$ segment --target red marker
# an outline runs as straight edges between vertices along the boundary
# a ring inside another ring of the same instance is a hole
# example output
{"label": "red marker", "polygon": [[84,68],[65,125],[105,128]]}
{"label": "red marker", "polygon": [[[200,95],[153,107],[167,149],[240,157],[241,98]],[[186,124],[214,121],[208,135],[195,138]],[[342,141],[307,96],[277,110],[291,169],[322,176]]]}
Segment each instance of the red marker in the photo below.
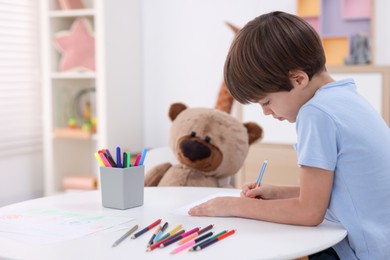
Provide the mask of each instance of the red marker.
{"label": "red marker", "polygon": [[139,166],[139,165],[141,158],[141,154],[138,154],[136,157],[134,164],[134,166]]}

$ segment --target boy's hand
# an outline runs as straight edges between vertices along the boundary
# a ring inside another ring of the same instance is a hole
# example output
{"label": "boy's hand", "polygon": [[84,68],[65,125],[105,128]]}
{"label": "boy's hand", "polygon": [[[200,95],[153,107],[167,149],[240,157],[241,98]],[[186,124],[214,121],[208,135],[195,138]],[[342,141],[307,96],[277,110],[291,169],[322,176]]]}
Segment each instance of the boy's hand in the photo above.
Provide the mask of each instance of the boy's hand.
{"label": "boy's hand", "polygon": [[256,183],[248,183],[243,186],[240,195],[241,197],[252,198],[256,198],[268,200],[271,199],[276,199],[276,191],[275,186],[266,184],[262,184],[261,186],[257,187],[256,188]]}
{"label": "boy's hand", "polygon": [[194,216],[232,216],[231,210],[234,205],[238,205],[234,201],[241,198],[233,197],[219,197],[212,199],[198,205],[192,208],[188,211],[188,214]]}

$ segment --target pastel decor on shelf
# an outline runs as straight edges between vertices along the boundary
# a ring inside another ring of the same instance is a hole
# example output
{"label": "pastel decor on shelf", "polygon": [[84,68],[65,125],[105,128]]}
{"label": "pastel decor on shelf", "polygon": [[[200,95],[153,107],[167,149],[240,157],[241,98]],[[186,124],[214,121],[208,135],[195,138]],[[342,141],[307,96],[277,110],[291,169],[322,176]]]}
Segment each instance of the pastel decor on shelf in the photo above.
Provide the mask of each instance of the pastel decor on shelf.
{"label": "pastel decor on shelf", "polygon": [[81,9],[85,8],[84,3],[83,4],[82,0],[58,0],[58,3],[61,9],[65,10],[74,9]]}
{"label": "pastel decor on shelf", "polygon": [[340,65],[344,64],[344,60],[349,56],[349,41],[348,37],[324,37],[323,40],[323,45],[326,57],[326,61],[327,65]]}
{"label": "pastel decor on shelf", "polygon": [[70,71],[95,71],[95,39],[92,28],[92,24],[88,19],[84,18],[77,18],[73,23],[69,31],[61,31],[55,34],[54,41],[55,46],[61,54],[61,58],[59,64],[59,71],[63,72]]}

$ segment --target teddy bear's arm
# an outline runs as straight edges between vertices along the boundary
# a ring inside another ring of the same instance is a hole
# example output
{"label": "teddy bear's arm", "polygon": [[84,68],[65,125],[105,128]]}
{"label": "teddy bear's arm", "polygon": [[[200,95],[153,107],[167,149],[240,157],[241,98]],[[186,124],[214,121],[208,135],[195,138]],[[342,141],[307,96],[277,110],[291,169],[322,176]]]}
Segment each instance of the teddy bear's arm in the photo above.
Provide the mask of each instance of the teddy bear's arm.
{"label": "teddy bear's arm", "polygon": [[149,170],[145,176],[144,183],[145,186],[157,186],[162,178],[168,170],[168,169],[172,167],[172,164],[168,162],[167,163],[163,163],[156,166]]}

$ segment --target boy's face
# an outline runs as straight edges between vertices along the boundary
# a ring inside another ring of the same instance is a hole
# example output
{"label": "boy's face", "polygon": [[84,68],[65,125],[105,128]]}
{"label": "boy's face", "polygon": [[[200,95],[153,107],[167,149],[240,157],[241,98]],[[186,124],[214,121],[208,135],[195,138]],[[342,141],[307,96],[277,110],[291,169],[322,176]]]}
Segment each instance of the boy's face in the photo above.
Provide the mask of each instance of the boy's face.
{"label": "boy's face", "polygon": [[299,110],[304,103],[306,103],[307,99],[304,99],[305,95],[302,95],[302,89],[298,87],[294,87],[290,92],[285,91],[272,93],[267,94],[265,98],[262,99],[258,102],[262,108],[265,115],[272,115],[276,119],[281,121],[286,120],[291,123],[296,122],[297,115]]}

